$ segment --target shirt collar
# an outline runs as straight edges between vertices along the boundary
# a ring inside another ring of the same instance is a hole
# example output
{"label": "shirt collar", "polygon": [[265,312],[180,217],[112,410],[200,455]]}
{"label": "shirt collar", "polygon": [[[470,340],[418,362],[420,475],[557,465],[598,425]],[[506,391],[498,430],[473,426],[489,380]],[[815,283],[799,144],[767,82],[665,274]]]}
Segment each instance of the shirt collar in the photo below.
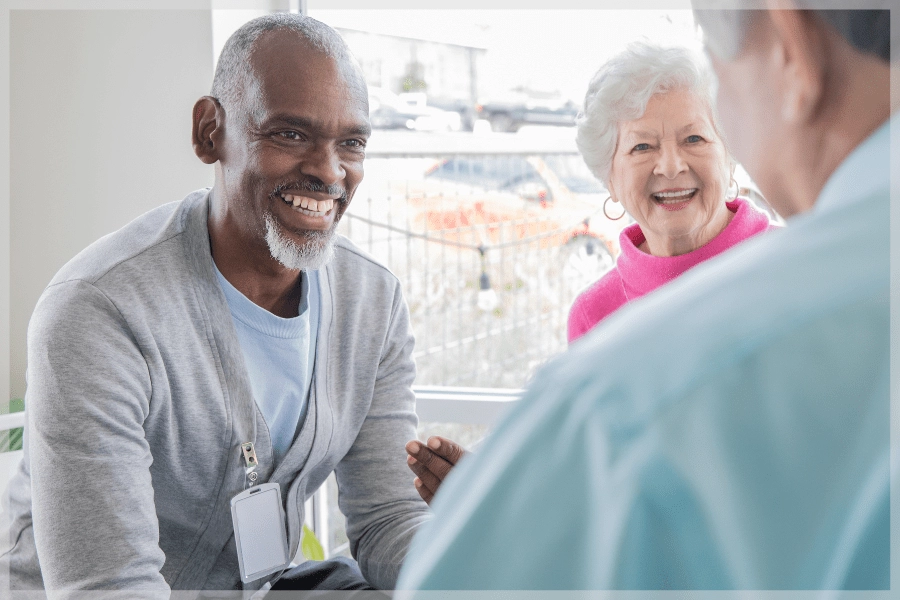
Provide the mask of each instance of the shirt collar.
{"label": "shirt collar", "polygon": [[308,276],[309,272],[304,271],[300,279],[301,293],[298,316],[289,318],[280,317],[259,306],[254,303],[228,281],[220,271],[213,260],[215,272],[221,288],[233,317],[259,332],[273,337],[286,338],[297,338],[307,335],[309,326],[309,298],[310,294]]}
{"label": "shirt collar", "polygon": [[865,198],[880,190],[889,189],[890,177],[890,118],[851,152],[831,175],[820,193],[813,210],[817,212],[826,211],[841,205]]}

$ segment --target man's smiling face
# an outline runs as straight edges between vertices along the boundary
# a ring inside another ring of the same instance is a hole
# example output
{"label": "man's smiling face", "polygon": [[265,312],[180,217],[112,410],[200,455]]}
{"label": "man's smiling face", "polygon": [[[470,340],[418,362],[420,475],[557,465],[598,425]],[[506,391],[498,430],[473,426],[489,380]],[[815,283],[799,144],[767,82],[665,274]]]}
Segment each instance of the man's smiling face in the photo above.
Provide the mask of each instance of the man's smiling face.
{"label": "man's smiling face", "polygon": [[370,131],[365,83],[350,64],[333,60],[289,29],[263,33],[255,44],[250,66],[251,72],[239,106],[225,106],[226,124],[220,161],[222,190],[229,215],[239,230],[244,247],[260,252],[262,261],[277,260],[290,269],[316,268],[329,259],[335,228],[362,179],[366,143]]}

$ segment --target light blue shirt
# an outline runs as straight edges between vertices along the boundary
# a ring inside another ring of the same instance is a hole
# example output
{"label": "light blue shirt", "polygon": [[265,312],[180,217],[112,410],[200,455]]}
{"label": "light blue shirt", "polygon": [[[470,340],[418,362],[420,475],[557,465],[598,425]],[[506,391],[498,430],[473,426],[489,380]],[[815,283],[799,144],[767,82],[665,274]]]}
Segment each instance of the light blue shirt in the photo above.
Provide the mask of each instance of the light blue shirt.
{"label": "light blue shirt", "polygon": [[276,465],[280,463],[293,441],[305,417],[315,351],[319,309],[318,271],[305,272],[301,280],[301,298],[298,317],[282,318],[253,303],[230,283],[216,267],[216,274],[229,306],[245,361],[253,395],[268,427],[273,446]]}
{"label": "light blue shirt", "polygon": [[452,473],[433,504],[435,518],[417,534],[398,583],[398,589],[877,589],[889,587],[889,211],[889,135],[887,123],[848,156],[830,178],[812,210],[789,220],[786,228],[759,236],[687,273],[673,283],[625,307],[544,369],[521,401],[487,441]]}

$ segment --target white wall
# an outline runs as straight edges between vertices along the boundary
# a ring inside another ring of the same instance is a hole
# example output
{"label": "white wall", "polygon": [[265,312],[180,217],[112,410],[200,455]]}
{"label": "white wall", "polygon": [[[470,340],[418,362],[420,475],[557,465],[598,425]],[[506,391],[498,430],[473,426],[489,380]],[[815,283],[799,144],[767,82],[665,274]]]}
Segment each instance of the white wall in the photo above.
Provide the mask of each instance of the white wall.
{"label": "white wall", "polygon": [[195,158],[190,145],[191,109],[196,99],[208,92],[213,73],[211,10],[19,10],[10,12],[10,397],[22,397],[24,390],[26,324],[40,293],[56,271],[85,246],[155,206],[183,198],[189,191],[212,184],[212,169]]}

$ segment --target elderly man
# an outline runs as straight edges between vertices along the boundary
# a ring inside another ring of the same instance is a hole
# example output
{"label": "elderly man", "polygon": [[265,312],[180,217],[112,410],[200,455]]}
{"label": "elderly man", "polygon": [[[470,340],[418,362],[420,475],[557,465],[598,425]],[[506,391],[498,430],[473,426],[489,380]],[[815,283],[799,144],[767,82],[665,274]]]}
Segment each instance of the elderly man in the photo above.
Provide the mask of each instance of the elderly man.
{"label": "elderly man", "polygon": [[720,80],[719,99],[725,131],[735,153],[788,224],[704,265],[619,313],[539,375],[525,398],[481,450],[454,470],[434,500],[435,519],[418,535],[397,587],[405,589],[884,589],[890,588],[889,453],[889,122],[890,117],[888,11],[840,11],[829,14],[791,8],[720,14],[698,11]]}
{"label": "elderly man", "polygon": [[13,589],[120,590],[168,598],[169,589],[241,589],[257,589],[278,578],[298,551],[306,499],[335,471],[352,552],[358,560],[305,564],[287,572],[273,588],[392,588],[412,535],[429,514],[410,481],[403,444],[415,435],[413,339],[398,279],[334,231],[361,180],[369,128],[366,84],[341,38],[327,26],[299,15],[275,14],[246,23],[225,43],[210,95],[195,103],[192,144],[199,159],[215,166],[215,185],[148,213],[84,250],[55,276],[38,303],[29,328],[26,446],[23,464],[10,486],[12,550],[5,556]]}

